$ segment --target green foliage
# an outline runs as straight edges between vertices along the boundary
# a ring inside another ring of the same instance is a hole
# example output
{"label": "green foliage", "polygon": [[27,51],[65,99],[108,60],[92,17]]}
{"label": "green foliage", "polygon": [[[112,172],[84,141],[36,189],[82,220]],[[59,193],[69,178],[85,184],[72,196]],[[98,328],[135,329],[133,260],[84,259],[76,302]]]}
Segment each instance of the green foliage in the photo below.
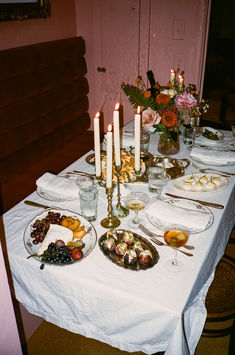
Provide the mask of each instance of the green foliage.
{"label": "green foliage", "polygon": [[156,102],[153,98],[147,98],[144,96],[144,92],[137,88],[128,84],[122,83],[121,87],[128,98],[130,103],[135,109],[139,106],[140,106],[145,109],[149,108],[149,107],[153,109],[153,110],[157,110],[158,108],[158,106]]}

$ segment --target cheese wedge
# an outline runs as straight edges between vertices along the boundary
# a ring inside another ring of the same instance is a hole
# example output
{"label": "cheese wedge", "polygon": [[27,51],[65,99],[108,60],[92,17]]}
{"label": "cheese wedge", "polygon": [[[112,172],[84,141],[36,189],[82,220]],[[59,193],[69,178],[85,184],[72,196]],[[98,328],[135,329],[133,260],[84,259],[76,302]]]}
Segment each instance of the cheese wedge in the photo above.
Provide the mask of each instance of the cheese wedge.
{"label": "cheese wedge", "polygon": [[70,241],[73,239],[73,232],[69,229],[60,225],[55,224],[51,224],[47,233],[38,251],[38,255],[41,255],[48,247],[48,246],[51,242],[55,242],[57,240],[63,240],[65,244],[65,245]]}

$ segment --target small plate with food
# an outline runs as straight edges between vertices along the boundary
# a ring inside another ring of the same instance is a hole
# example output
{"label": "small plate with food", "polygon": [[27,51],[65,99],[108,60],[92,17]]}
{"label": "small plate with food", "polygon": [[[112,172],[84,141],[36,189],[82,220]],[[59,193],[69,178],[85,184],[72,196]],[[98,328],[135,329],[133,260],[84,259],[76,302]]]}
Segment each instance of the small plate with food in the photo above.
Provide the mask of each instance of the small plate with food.
{"label": "small plate with food", "polygon": [[178,178],[174,181],[173,185],[177,188],[184,191],[195,192],[209,192],[216,191],[220,189],[225,188],[228,184],[229,180],[225,177],[218,174],[208,173],[198,173],[194,174],[187,175]]}
{"label": "small plate with food", "polygon": [[70,264],[83,259],[88,256],[95,246],[97,239],[96,231],[90,222],[80,215],[71,211],[58,208],[48,208],[34,218],[25,229],[24,236],[24,245],[30,256],[35,258],[42,263],[46,263],[54,265],[63,265]]}
{"label": "small plate with food", "polygon": [[209,127],[202,127],[201,139],[206,143],[213,144],[215,144],[222,143],[224,136],[222,132],[213,128]]}

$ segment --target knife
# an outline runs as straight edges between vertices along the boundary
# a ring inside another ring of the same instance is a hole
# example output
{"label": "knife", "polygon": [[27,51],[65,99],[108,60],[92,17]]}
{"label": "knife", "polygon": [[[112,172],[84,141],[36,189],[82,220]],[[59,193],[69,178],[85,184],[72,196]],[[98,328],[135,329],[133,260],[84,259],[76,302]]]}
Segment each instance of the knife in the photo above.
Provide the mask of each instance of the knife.
{"label": "knife", "polygon": [[42,208],[46,209],[48,208],[52,208],[49,206],[45,205],[35,202],[27,200],[25,200],[24,203],[31,206]]}
{"label": "knife", "polygon": [[196,202],[201,204],[204,205],[219,209],[223,209],[224,207],[223,205],[210,202],[194,199],[189,198],[185,197],[178,196],[173,194],[167,193],[165,194],[167,195],[174,198],[184,199]]}

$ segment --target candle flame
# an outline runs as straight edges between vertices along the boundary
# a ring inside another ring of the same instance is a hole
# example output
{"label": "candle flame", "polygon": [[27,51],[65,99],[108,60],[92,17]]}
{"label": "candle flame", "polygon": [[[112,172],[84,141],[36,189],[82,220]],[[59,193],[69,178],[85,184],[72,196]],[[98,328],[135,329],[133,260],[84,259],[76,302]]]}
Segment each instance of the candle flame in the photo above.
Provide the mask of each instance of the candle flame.
{"label": "candle flame", "polygon": [[97,112],[95,115],[96,118],[99,118],[100,116],[100,112]]}
{"label": "candle flame", "polygon": [[118,103],[116,103],[115,108],[116,111],[119,110],[120,104]]}
{"label": "candle flame", "polygon": [[174,72],[174,70],[172,68],[171,71],[172,75]]}
{"label": "candle flame", "polygon": [[109,133],[110,132],[112,131],[112,124],[109,124],[107,129]]}
{"label": "candle flame", "polygon": [[141,107],[139,105],[137,108],[137,111],[136,111],[138,115],[141,111]]}

